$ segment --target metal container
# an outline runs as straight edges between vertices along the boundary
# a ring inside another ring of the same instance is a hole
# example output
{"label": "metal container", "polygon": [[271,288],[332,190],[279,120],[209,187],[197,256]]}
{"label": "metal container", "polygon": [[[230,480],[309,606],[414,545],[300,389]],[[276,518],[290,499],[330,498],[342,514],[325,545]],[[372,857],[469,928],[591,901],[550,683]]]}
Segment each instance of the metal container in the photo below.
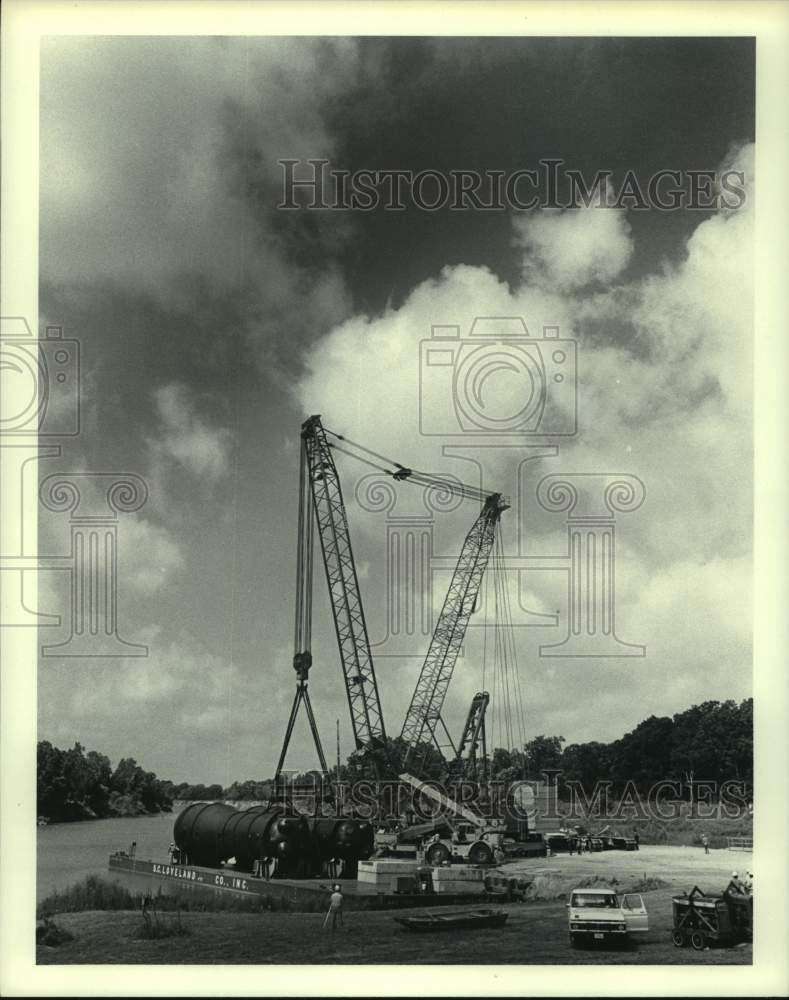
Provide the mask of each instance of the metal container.
{"label": "metal container", "polygon": [[217,867],[234,857],[238,868],[251,870],[256,860],[267,858],[276,859],[278,875],[299,875],[309,873],[312,850],[310,832],[303,817],[285,814],[281,807],[267,808],[258,806],[245,810],[239,810],[220,802],[208,803],[192,803],[177,816],[174,827],[174,842],[190,863],[210,867]]}
{"label": "metal container", "polygon": [[372,824],[366,820],[350,818],[335,818],[317,817],[306,820],[311,832],[318,861],[337,859],[353,864],[372,856],[374,849],[374,833]]}

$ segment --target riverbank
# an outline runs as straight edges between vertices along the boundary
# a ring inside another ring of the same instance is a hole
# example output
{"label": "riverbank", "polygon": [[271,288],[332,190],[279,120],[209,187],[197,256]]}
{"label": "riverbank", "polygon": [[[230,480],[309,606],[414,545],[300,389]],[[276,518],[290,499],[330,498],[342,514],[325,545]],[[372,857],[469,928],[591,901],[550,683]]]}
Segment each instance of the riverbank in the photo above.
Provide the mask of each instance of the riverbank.
{"label": "riverbank", "polygon": [[[671,889],[658,889],[643,895],[650,917],[650,931],[639,941],[627,947],[594,947],[572,950],[567,939],[566,908],[563,902],[510,904],[500,907],[509,913],[503,929],[418,935],[403,931],[388,912],[346,913],[345,926],[334,933],[323,929],[323,913],[181,913],[181,934],[156,940],[140,939],[142,920],[140,912],[90,912],[56,916],[56,924],[75,937],[57,947],[37,946],[37,961],[41,964],[504,964],[540,965],[611,964],[644,965],[685,964],[689,965],[748,964],[752,962],[752,945],[696,951],[671,945]],[[398,915],[424,911],[401,910]]]}
{"label": "riverbank", "polygon": [[[749,964],[753,958],[750,944],[699,952],[674,948],[670,941],[672,895],[698,886],[712,895],[724,890],[733,867],[747,868],[752,856],[721,850],[707,854],[697,848],[645,847],[638,852],[612,852],[522,860],[503,866],[503,874],[523,876],[531,882],[524,902],[503,905],[510,916],[503,930],[471,932],[455,931],[446,935],[413,935],[401,930],[388,911],[346,912],[346,927],[333,936],[322,929],[323,912],[182,912],[177,917],[169,902],[161,902],[160,920],[164,927],[179,921],[178,934],[155,940],[140,939],[143,918],[139,909],[54,914],[55,924],[74,937],[57,947],[38,946],[38,959],[41,963],[260,964],[344,963],[553,964]],[[567,940],[565,895],[574,887],[599,882],[627,891],[641,891],[649,913],[650,931],[639,943],[622,950],[598,949],[571,950]],[[496,902],[487,901],[480,905],[500,907]]]}

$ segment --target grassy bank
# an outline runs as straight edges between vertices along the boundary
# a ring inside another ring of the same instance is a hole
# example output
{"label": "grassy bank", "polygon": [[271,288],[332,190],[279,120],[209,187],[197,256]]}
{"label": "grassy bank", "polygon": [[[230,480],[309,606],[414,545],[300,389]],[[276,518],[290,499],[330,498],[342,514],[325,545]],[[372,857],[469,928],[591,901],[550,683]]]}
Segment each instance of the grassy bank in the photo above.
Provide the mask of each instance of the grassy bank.
{"label": "grassy bank", "polygon": [[[230,894],[213,896],[171,895],[158,889],[155,893],[132,892],[122,884],[106,880],[96,876],[89,876],[82,881],[71,886],[64,891],[52,893],[37,905],[37,918],[42,919],[59,914],[92,911],[142,911],[143,903],[160,912],[279,912],[295,910],[294,904],[286,898],[267,898]],[[315,912],[324,908],[324,901],[319,897],[310,908]],[[307,909],[307,905],[300,905],[298,909]]]}
{"label": "grassy bank", "polygon": [[140,912],[86,912],[58,915],[57,924],[74,938],[55,947],[38,947],[39,964],[372,964],[672,964],[750,964],[750,945],[700,952],[674,948],[670,941],[671,915],[671,890],[657,889],[645,894],[651,926],[644,940],[625,948],[591,948],[575,951],[568,946],[565,903],[555,901],[505,905],[510,917],[503,929],[416,935],[401,929],[389,912],[346,913],[344,928],[335,933],[322,929],[323,914],[184,913],[180,916],[185,933],[162,940],[140,938]]}

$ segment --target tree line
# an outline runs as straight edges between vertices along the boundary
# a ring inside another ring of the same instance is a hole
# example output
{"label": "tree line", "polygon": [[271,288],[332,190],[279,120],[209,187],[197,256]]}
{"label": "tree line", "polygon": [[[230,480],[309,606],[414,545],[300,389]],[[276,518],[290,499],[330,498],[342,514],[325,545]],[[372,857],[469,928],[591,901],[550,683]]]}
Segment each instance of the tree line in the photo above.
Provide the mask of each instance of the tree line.
{"label": "tree line", "polygon": [[592,789],[596,782],[609,782],[613,791],[621,793],[628,784],[644,795],[660,782],[669,781],[683,787],[683,797],[692,798],[694,786],[701,782],[716,783],[719,787],[728,782],[741,782],[746,794],[751,799],[753,787],[753,699],[746,699],[738,704],[732,700],[703,702],[673,716],[650,716],[621,738],[608,743],[594,741],[567,744],[563,736],[539,736],[525,744],[522,751],[494,750],[491,762],[492,776],[503,781],[519,778],[537,779],[544,771],[560,771],[559,788],[571,781],[587,789]]}
{"label": "tree line", "polygon": [[[541,780],[546,772],[558,773],[559,796],[567,796],[571,782],[590,792],[597,783],[607,782],[613,794],[631,788],[646,796],[651,788],[665,781],[681,787],[681,798],[692,799],[698,783],[715,783],[719,788],[728,782],[739,782],[747,799],[753,798],[753,700],[748,698],[738,704],[734,701],[707,701],[672,716],[650,716],[620,738],[608,743],[596,741],[568,744],[563,736],[540,734],[517,749],[495,748],[484,761],[478,760],[475,777],[504,783],[520,780]],[[341,768],[340,777],[345,783],[361,779],[374,780],[384,760],[399,771],[410,770],[423,780],[446,780],[447,762],[429,747],[417,748],[404,767],[405,745],[399,738],[387,740],[386,750],[371,754],[353,754]],[[296,783],[308,780],[318,772],[298,775]],[[330,776],[336,780],[336,766]]]}
{"label": "tree line", "polygon": [[47,741],[40,741],[37,746],[37,812],[40,819],[54,822],[117,816],[132,816],[158,813],[172,809],[171,782],[159,780],[153,772],[145,771],[132,757],[122,758],[114,770],[108,757],[92,749],[86,753],[79,741],[69,750],[59,749]]}
{"label": "tree line", "polygon": [[[643,795],[660,782],[671,781],[682,787],[682,797],[692,799],[698,782],[741,782],[748,800],[753,794],[753,700],[705,701],[671,717],[651,715],[622,737],[609,743],[595,741],[568,744],[563,736],[540,734],[517,749],[497,748],[477,765],[477,777],[504,783],[520,779],[540,780],[545,772],[559,772],[559,795],[574,782],[591,792],[597,782],[608,782],[613,793],[633,787]],[[38,815],[54,821],[114,816],[131,816],[171,810],[173,800],[267,801],[275,791],[273,778],[236,781],[228,785],[163,781],[138,765],[132,757],[122,759],[113,771],[109,758],[93,750],[86,752],[78,742],[71,750],[60,750],[45,740],[38,743]],[[361,779],[375,780],[385,764],[401,772],[407,748],[398,737],[370,756],[354,752],[340,768],[340,780],[348,784]],[[419,776],[424,779],[443,780],[447,763],[423,746],[408,759],[420,762]],[[318,771],[291,776],[296,785],[320,779]],[[337,780],[336,766],[328,777]]]}

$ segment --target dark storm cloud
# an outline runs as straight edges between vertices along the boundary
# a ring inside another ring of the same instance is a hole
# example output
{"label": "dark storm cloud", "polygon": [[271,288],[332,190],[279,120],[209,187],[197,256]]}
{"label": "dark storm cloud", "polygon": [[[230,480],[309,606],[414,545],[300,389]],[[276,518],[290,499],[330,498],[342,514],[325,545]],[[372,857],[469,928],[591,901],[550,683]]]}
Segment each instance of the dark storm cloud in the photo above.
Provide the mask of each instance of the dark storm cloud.
{"label": "dark storm cloud", "polygon": [[[151,644],[150,662],[70,671],[67,663],[45,663],[39,684],[41,736],[90,744],[114,757],[129,754],[173,779],[223,781],[271,773],[292,688],[291,652],[298,428],[304,409],[342,404],[357,438],[379,448],[381,434],[407,458],[421,447],[403,415],[417,356],[411,349],[436,318],[434,306],[471,311],[477,296],[494,304],[526,303],[552,321],[587,326],[603,367],[592,397],[602,439],[634,403],[625,390],[605,391],[621,371],[620,353],[605,367],[606,349],[628,345],[634,376],[648,392],[669,392],[670,376],[654,384],[650,364],[664,346],[647,331],[668,289],[686,310],[696,282],[659,281],[662,258],[678,267],[699,216],[631,212],[628,238],[615,225],[605,242],[613,263],[585,302],[562,303],[545,289],[522,290],[524,259],[507,213],[278,213],[280,158],[326,157],[337,167],[518,169],[553,155],[584,171],[716,166],[733,142],[752,136],[752,42],[747,40],[151,39],[58,38],[42,47],[41,315],[84,343],[86,422],[64,457],[75,468],[130,468],[149,478],[152,496],[137,520],[121,528],[121,599],[127,636]],[[331,623],[319,581],[312,697],[323,733],[347,714]],[[389,728],[397,729],[414,662],[404,671],[391,661],[380,668]],[[675,605],[636,559],[630,588],[642,587],[668,627]],[[380,553],[362,530],[357,555],[375,597]],[[704,366],[722,379],[719,403],[734,396],[736,375],[723,354]],[[576,717],[564,736],[614,738],[625,728],[621,717],[606,716],[606,732],[588,731]],[[553,723],[551,697],[567,681],[558,670],[535,701],[547,728]],[[695,424],[699,448],[715,437],[716,409]],[[707,617],[727,566],[709,564]],[[641,534],[648,565],[666,546],[646,529]],[[578,266],[567,253],[549,253],[556,275]],[[676,586],[699,569],[673,560]],[[701,369],[688,365],[682,385],[696,392]],[[635,445],[659,455],[660,442],[644,432]],[[660,684],[646,680],[640,690],[657,704]],[[451,708],[462,715],[469,671]],[[722,654],[714,682],[724,685],[729,662]],[[623,694],[620,707],[638,722],[639,710]],[[684,708],[685,689],[673,686],[672,707]],[[344,348],[358,333],[361,347],[347,362]],[[704,551],[712,531],[708,523],[694,544]],[[293,748],[312,764],[307,737]],[[608,455],[591,440],[589,461]],[[460,536],[467,518],[462,516],[447,534]],[[646,290],[632,283],[646,273],[653,278]],[[364,420],[372,393],[379,412]],[[726,242],[712,226],[713,248]],[[371,333],[385,332],[377,351]]]}
{"label": "dark storm cloud", "polygon": [[[598,170],[611,169],[617,182],[631,169],[643,180],[662,169],[708,169],[720,163],[732,143],[754,139],[754,39],[558,38],[441,39],[369,39],[362,42],[361,57],[377,67],[378,85],[352,88],[338,103],[335,117],[338,145],[336,164],[341,169],[513,170],[534,167],[541,157],[557,157],[592,181]],[[427,274],[436,274],[445,264],[487,265],[505,279],[516,279],[509,247],[510,225],[506,213],[409,213],[359,213],[356,221],[364,236],[347,247],[343,265],[359,308],[377,311],[390,299],[395,305]],[[631,267],[633,275],[651,270],[662,256],[675,256],[699,219],[683,213],[650,213],[632,218],[637,248]]]}

